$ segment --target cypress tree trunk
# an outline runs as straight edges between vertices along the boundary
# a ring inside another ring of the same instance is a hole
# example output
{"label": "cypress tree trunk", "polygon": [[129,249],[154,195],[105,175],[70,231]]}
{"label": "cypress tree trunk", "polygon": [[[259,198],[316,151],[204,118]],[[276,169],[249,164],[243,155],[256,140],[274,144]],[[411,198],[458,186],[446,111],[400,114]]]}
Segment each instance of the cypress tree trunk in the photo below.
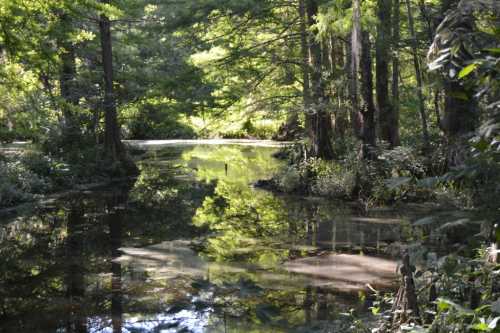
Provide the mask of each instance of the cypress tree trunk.
{"label": "cypress tree trunk", "polygon": [[[353,109],[353,121],[355,134],[362,140],[362,148],[360,154],[361,159],[375,159],[376,136],[375,107],[373,96],[373,79],[372,68],[371,45],[368,32],[363,30],[361,26],[361,13],[360,0],[353,0],[353,27],[351,35],[351,98]],[[359,82],[361,82],[361,104],[359,98]]]}
{"label": "cypress tree trunk", "polygon": [[399,124],[400,110],[400,103],[399,80],[400,69],[399,54],[400,32],[400,0],[394,0],[393,6],[392,25],[393,29],[392,34],[392,43],[393,47],[392,66],[392,110],[397,123]]}
{"label": "cypress tree trunk", "polygon": [[[309,49],[311,72],[311,98],[314,108],[314,112],[311,118],[311,129],[309,133],[312,147],[312,152],[313,156],[325,159],[333,159],[333,149],[330,141],[332,129],[332,124],[331,117],[327,109],[328,102],[325,92],[325,85],[322,78],[322,52],[320,43],[316,39],[314,35],[310,35],[309,42]],[[315,23],[314,17],[318,14],[318,6],[316,0],[307,0],[307,8],[308,24],[311,28]]]}
{"label": "cypress tree trunk", "polygon": [[429,148],[429,138],[427,120],[427,116],[425,108],[425,102],[423,94],[423,81],[421,69],[420,62],[418,54],[418,47],[417,40],[415,32],[413,16],[410,0],[406,0],[406,4],[408,13],[408,21],[409,27],[412,43],[412,52],[417,83],[417,92],[419,103],[419,111],[421,119],[422,125],[422,134],[423,138],[424,148]]}
{"label": "cypress tree trunk", "polygon": [[361,110],[363,117],[362,139],[363,143],[362,152],[362,157],[365,159],[375,159],[376,155],[374,149],[376,146],[376,131],[375,112],[376,112],[373,95],[373,81],[372,68],[371,45],[368,32],[363,30],[362,34],[360,67],[361,71],[361,85],[363,102],[362,103]]}
{"label": "cypress tree trunk", "polygon": [[303,104],[305,115],[305,124],[306,132],[310,133],[312,125],[311,126],[312,122],[310,112],[310,79],[309,56],[309,50],[307,34],[307,26],[306,28],[307,20],[306,15],[305,0],[299,0],[299,6],[300,26],[301,48],[301,62],[302,66],[303,86]]}
{"label": "cypress tree trunk", "polygon": [[[346,97],[349,98],[348,92],[348,88],[332,84],[332,93],[334,100],[331,101],[336,104],[335,111],[333,135],[334,135],[334,141],[336,137],[343,142],[347,131],[349,129],[348,110],[345,104]],[[344,49],[344,41],[339,41],[341,40],[331,35],[331,59],[332,63],[331,76],[333,80],[345,73],[347,78],[350,76],[348,66],[346,69],[345,57],[346,57]],[[337,91],[333,91],[333,89],[337,89]]]}
{"label": "cypress tree trunk", "polygon": [[358,79],[360,64],[361,42],[361,13],[360,0],[353,0],[353,25],[351,33],[350,56],[350,96],[352,108],[351,115],[351,120],[354,134],[357,138],[362,139],[362,135],[363,117],[360,111],[359,92],[359,77]]}
{"label": "cypress tree trunk", "polygon": [[[121,141],[120,129],[117,118],[117,114],[113,83],[113,70],[111,28],[111,24],[109,19],[105,14],[101,14],[99,24],[100,31],[104,87],[104,99],[103,106],[105,117],[105,126],[104,141],[105,159],[109,161],[112,173],[137,174],[138,170],[134,163],[129,158]],[[101,0],[102,3],[109,3],[109,0]]]}
{"label": "cypress tree trunk", "polygon": [[391,58],[390,54],[391,34],[391,16],[392,0],[377,0],[377,14],[378,18],[376,46],[376,81],[377,101],[379,110],[380,132],[381,138],[389,143],[391,148],[400,145],[398,117],[394,114],[389,97],[389,62]]}

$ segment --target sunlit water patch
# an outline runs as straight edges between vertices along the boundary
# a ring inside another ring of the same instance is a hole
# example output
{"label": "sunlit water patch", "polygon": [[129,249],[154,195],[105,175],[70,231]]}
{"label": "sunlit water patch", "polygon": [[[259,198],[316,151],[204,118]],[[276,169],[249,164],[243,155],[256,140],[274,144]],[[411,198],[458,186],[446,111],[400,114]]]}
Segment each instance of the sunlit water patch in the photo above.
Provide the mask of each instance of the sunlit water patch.
{"label": "sunlit water patch", "polygon": [[396,275],[396,259],[387,256],[387,247],[404,241],[407,225],[407,216],[387,211],[359,214],[344,203],[323,199],[279,195],[253,188],[251,184],[259,179],[268,178],[284,164],[271,157],[279,148],[270,143],[256,145],[235,143],[229,144],[157,144],[150,142],[144,147],[155,146],[140,162],[141,174],[135,182],[108,189],[75,195],[9,218],[3,218],[0,230],[0,332],[297,332],[327,329],[341,331],[345,321],[342,314],[352,307],[366,314],[371,298],[358,296],[366,293],[368,287],[392,289]]}

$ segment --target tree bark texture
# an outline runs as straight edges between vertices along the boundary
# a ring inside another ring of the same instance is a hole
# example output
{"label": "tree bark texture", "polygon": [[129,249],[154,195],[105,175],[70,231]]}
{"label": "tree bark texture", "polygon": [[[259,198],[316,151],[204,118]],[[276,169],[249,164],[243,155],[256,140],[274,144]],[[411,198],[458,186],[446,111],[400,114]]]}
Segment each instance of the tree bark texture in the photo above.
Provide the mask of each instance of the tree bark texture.
{"label": "tree bark texture", "polygon": [[389,95],[389,65],[391,57],[390,53],[391,49],[391,18],[392,0],[377,0],[377,12],[378,20],[376,46],[376,83],[377,101],[379,112],[380,134],[381,138],[389,143],[391,148],[400,145],[398,117],[394,114]]}
{"label": "tree bark texture", "polygon": [[369,33],[363,30],[361,44],[362,44],[361,51],[360,67],[361,73],[361,80],[362,100],[361,111],[363,119],[362,136],[363,147],[362,148],[362,157],[365,159],[375,159],[376,155],[374,149],[376,146],[376,130],[375,113],[376,111],[373,94],[373,82],[372,67],[371,46]]}
{"label": "tree bark texture", "polygon": [[414,22],[412,10],[410,0],[406,0],[406,3],[408,15],[408,22],[412,43],[412,52],[415,71],[416,78],[417,82],[417,92],[419,104],[419,111],[421,119],[422,133],[424,147],[429,147],[429,139],[427,115],[425,108],[425,101],[423,93],[423,80],[419,56],[418,53],[418,44],[414,26]]}
{"label": "tree bark texture", "polygon": [[[399,54],[400,32],[400,0],[395,0],[392,7],[393,11],[392,20],[392,43],[393,47],[392,62],[392,110],[395,120],[399,127],[400,109],[400,100],[399,81],[400,69]],[[398,138],[399,136],[399,130],[398,132]]]}
{"label": "tree bark texture", "polygon": [[[311,104],[313,111],[311,118],[311,128],[309,135],[311,142],[313,156],[325,159],[332,159],[334,154],[331,142],[332,125],[331,116],[327,109],[328,101],[325,92],[325,83],[322,78],[322,54],[321,45],[312,33],[309,36],[309,53],[311,72]],[[318,13],[318,5],[316,0],[307,0],[307,6],[306,6],[308,21],[308,26],[311,27],[315,24],[315,18]]]}
{"label": "tree bark texture", "polygon": [[[111,169],[113,173],[117,172],[134,175],[138,173],[138,169],[130,158],[129,158],[121,141],[120,127],[118,123],[116,104],[113,85],[113,57],[111,31],[111,23],[109,19],[105,14],[101,14],[99,23],[101,43],[102,61],[104,84],[104,98],[103,105],[105,120],[104,147],[105,153],[105,159],[111,163]],[[102,3],[109,3],[109,0],[101,0]]]}

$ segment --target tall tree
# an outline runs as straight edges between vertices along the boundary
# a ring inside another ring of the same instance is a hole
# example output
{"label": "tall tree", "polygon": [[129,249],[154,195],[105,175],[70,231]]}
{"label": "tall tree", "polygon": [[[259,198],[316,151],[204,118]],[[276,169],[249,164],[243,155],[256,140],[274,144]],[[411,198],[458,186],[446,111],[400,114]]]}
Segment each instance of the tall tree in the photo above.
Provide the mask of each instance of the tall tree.
{"label": "tall tree", "polygon": [[[355,132],[362,142],[362,148],[359,156],[364,159],[375,159],[376,136],[375,107],[373,93],[373,82],[372,67],[371,46],[369,33],[362,28],[360,0],[353,0],[353,25],[351,35],[351,98],[355,119],[353,119]],[[358,96],[361,95],[361,102]]]}
{"label": "tall tree", "polygon": [[412,43],[412,53],[414,65],[415,75],[417,82],[417,92],[419,103],[419,111],[421,119],[423,140],[425,149],[429,146],[429,137],[427,121],[427,116],[425,108],[425,103],[423,91],[423,80],[419,56],[418,53],[418,43],[415,30],[414,23],[413,15],[410,0],[406,0],[406,4],[408,17],[408,22]]}
{"label": "tall tree", "polygon": [[[118,123],[115,97],[113,84],[113,57],[111,31],[111,23],[106,13],[101,13],[99,22],[101,46],[104,86],[104,98],[103,105],[105,117],[104,145],[105,157],[111,163],[113,171],[124,172],[128,174],[136,174],[138,170],[134,164],[129,158],[121,141],[120,127]],[[109,0],[101,0],[102,3],[109,4]]]}
{"label": "tall tree", "polygon": [[376,111],[373,94],[373,82],[372,67],[371,46],[369,33],[366,31],[362,31],[360,68],[361,72],[361,83],[362,101],[361,110],[363,117],[362,137],[363,141],[362,152],[362,157],[366,159],[375,159],[376,155],[374,149],[376,146],[376,130],[375,113]]}
{"label": "tall tree", "polygon": [[463,37],[469,35],[474,31],[474,19],[471,7],[466,3],[459,3],[455,0],[443,0],[441,10],[444,18],[437,29],[433,44],[429,52],[430,68],[434,70],[439,70],[442,74],[445,99],[442,122],[442,126],[448,141],[448,165],[453,166],[462,165],[465,161],[468,149],[466,144],[467,136],[477,128],[478,122],[477,102],[474,96],[474,88],[459,78],[459,71],[470,61],[472,56],[469,51],[471,45],[475,44]]}
{"label": "tall tree", "polygon": [[353,24],[351,32],[350,53],[350,95],[352,110],[351,119],[355,136],[362,140],[362,115],[360,111],[359,88],[359,76],[361,45],[361,13],[360,0],[353,0]]}
{"label": "tall tree", "polygon": [[316,157],[327,159],[332,159],[334,156],[331,140],[332,125],[331,116],[327,109],[328,105],[327,97],[325,93],[325,84],[322,75],[322,52],[321,45],[313,32],[313,28],[315,25],[315,19],[318,14],[318,4],[316,0],[307,0],[306,7],[309,29],[311,30],[309,36],[309,52],[311,72],[311,98],[313,109],[313,114],[311,118],[311,127],[309,132],[312,148],[312,154]]}
{"label": "tall tree", "polygon": [[299,12],[300,28],[301,52],[301,59],[302,81],[302,94],[303,104],[305,115],[305,125],[307,133],[311,132],[312,122],[310,111],[311,106],[310,99],[310,78],[309,55],[308,37],[307,30],[307,17],[305,4],[305,0],[299,0],[299,4],[298,8]]}
{"label": "tall tree", "polygon": [[394,115],[397,119],[397,123],[399,124],[400,112],[400,97],[399,84],[400,66],[399,55],[400,31],[400,0],[394,0],[393,6],[392,25],[392,43],[393,47],[392,62],[392,106]]}
{"label": "tall tree", "polygon": [[389,64],[391,57],[391,18],[392,0],[377,0],[377,13],[378,19],[376,45],[376,80],[377,102],[379,111],[380,133],[381,138],[389,143],[390,147],[394,147],[400,145],[399,128],[398,118],[393,109],[389,96]]}

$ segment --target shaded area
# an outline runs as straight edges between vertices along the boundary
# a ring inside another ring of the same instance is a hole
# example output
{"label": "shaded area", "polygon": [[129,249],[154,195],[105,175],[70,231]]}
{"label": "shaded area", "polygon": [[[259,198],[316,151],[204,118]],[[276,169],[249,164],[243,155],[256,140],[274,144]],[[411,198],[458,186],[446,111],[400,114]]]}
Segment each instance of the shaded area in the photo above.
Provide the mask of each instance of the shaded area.
{"label": "shaded area", "polygon": [[[60,200],[48,201],[35,209],[3,221],[0,230],[0,303],[0,332],[34,331],[43,332],[133,332],[140,331],[245,332],[256,330],[260,332],[287,332],[324,324],[342,331],[342,312],[353,307],[365,312],[370,301],[352,292],[364,291],[366,282],[382,287],[390,287],[394,262],[356,254],[362,253],[381,254],[387,244],[403,240],[407,218],[393,212],[378,212],[360,216],[341,203],[318,199],[305,200],[299,197],[281,196],[252,188],[249,184],[274,172],[282,163],[270,157],[277,148],[234,145],[200,145],[148,151],[140,163],[141,174],[133,184],[77,194]],[[381,271],[368,271],[367,266],[375,262]],[[335,255],[346,251],[350,255]]]}

